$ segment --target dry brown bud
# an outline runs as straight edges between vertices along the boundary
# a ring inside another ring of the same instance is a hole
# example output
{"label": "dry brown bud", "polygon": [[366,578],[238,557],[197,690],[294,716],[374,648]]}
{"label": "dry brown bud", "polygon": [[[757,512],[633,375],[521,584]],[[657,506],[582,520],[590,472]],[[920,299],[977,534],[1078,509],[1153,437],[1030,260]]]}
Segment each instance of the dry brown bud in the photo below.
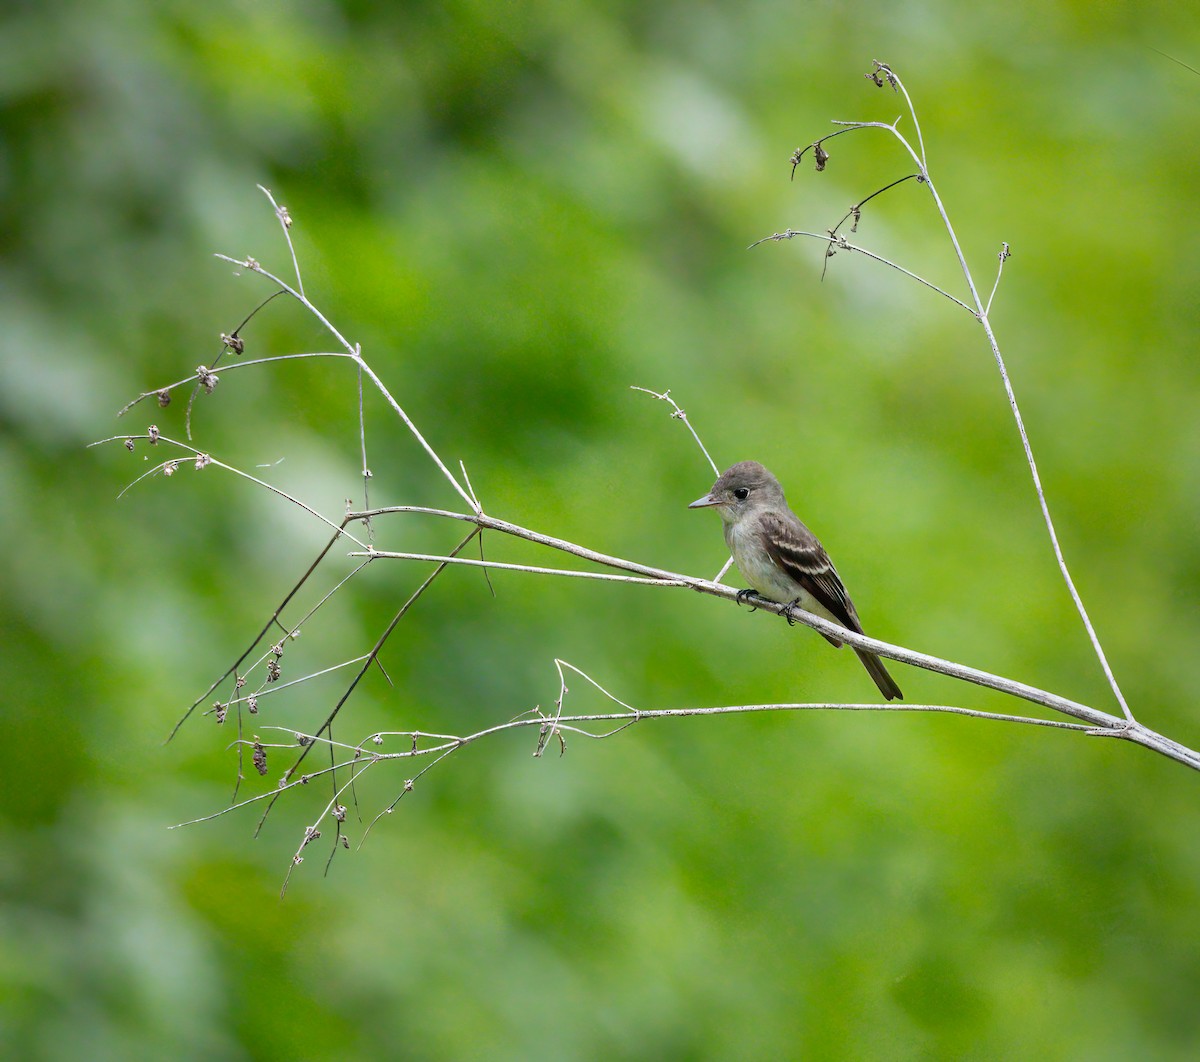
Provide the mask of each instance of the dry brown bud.
{"label": "dry brown bud", "polygon": [[206,394],[211,394],[219,381],[219,377],[204,365],[199,365],[196,369],[196,375],[200,384],[204,389]]}

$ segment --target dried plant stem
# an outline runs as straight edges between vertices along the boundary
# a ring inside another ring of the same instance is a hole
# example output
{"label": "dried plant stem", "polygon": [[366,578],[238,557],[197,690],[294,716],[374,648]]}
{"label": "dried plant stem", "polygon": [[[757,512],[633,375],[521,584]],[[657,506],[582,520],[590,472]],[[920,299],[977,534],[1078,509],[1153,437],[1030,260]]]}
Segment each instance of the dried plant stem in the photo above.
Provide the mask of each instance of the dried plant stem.
{"label": "dried plant stem", "polygon": [[216,254],[217,258],[237,266],[260,274],[289,294],[314,315],[353,359],[361,372],[369,379],[453,488],[469,505],[473,504],[470,496],[449,470],[406,412],[363,358],[359,347],[350,343],[318,308],[300,291],[265,269],[256,260],[249,258],[241,260],[222,254]]}
{"label": "dried plant stem", "polygon": [[[282,792],[338,771],[351,770],[352,778],[338,787],[318,818],[318,824],[334,810],[340,796],[370,767],[383,762],[432,759],[417,773],[405,781],[400,794],[374,821],[393,810],[401,798],[414,789],[414,783],[449,755],[481,740],[530,727],[538,727],[540,732],[534,755],[538,757],[550,738],[572,735],[595,740],[605,740],[643,721],[788,711],[898,712],[957,715],[977,719],[1080,732],[1086,735],[1113,736],[1111,730],[1078,723],[983,711],[943,704],[806,702],[689,707],[641,710],[620,700],[579,668],[556,658],[561,686],[553,717],[536,708],[506,722],[463,735],[413,731],[377,731],[356,746],[281,726],[267,726],[262,729],[287,733],[291,741],[265,745],[269,748],[294,749],[298,740],[307,750],[322,744],[347,758],[299,777],[289,774],[275,791],[256,795],[210,814],[177,824],[174,828],[210,821],[236,810],[265,801],[273,803]],[[562,714],[562,705],[568,692],[564,670],[570,670],[624,710],[619,712]],[[1160,751],[1147,735],[1124,729],[1120,736]],[[389,739],[402,739],[410,747],[396,752],[374,751]],[[316,828],[309,827],[293,861],[294,866]],[[1200,770],[1200,757],[1186,749],[1191,758],[1180,761]],[[598,733],[582,724],[608,724],[608,728]]]}
{"label": "dried plant stem", "polygon": [[[485,738],[528,727],[538,727],[537,757],[553,742],[564,751],[568,734],[603,740],[640,721],[779,711],[890,711],[940,713],[1117,738],[1137,744],[1199,771],[1200,754],[1135,721],[1122,695],[1066,565],[1013,388],[988,316],[1009,252],[1005,244],[996,280],[984,305],[941,199],[929,175],[918,118],[902,82],[883,64],[876,64],[874,80],[903,94],[916,129],[917,149],[898,131],[897,122],[845,122],[831,137],[867,128],[883,129],[898,139],[919,170],[866,197],[826,234],[789,229],[765,240],[805,237],[824,241],[828,255],[839,249],[865,254],[945,297],[980,321],[995,359],[1020,437],[1059,568],[1122,711],[1121,717],[1030,685],[853,632],[793,607],[758,599],[757,610],[789,616],[856,649],[1003,693],[1068,717],[1071,721],[983,711],[953,705],[897,703],[875,704],[815,702],[640,710],[629,706],[575,666],[556,659],[560,687],[552,712],[535,709],[507,722],[464,735],[427,734],[416,730],[377,734],[354,746],[333,739],[334,721],[373,664],[397,626],[436,579],[452,565],[491,570],[691,590],[737,603],[737,590],[719,582],[729,564],[711,581],[610,555],[485,514],[462,462],[460,482],[362,356],[306,295],[287,210],[263,187],[283,230],[295,272],[292,285],[266,270],[255,259],[217,258],[263,276],[279,288],[243,320],[243,325],[279,294],[290,295],[326,328],[342,351],[283,355],[224,364],[222,372],[300,357],[345,357],[355,364],[359,419],[358,443],[364,491],[363,509],[346,514],[340,525],[267,482],[157,433],[116,437],[131,448],[136,437],[173,446],[195,457],[197,470],[210,465],[228,470],[302,508],[333,530],[326,546],[284,598],[243,654],[186,712],[174,730],[226,681],[234,680],[234,695],[213,707],[221,719],[230,706],[238,709],[239,780],[242,749],[252,742],[244,733],[241,709],[256,710],[257,698],[349,666],[354,673],[314,734],[279,727],[293,739],[272,748],[300,749],[274,790],[241,801],[191,822],[202,822],[252,804],[265,804],[259,830],[281,794],[318,778],[328,779],[332,790],[314,825],[307,827],[292,862],[298,866],[305,848],[320,835],[318,826],[332,817],[338,822],[335,849],[345,840],[343,797],[356,804],[354,784],[374,764],[419,758],[423,764],[381,815],[392,811],[417,780],[455,752]],[[367,565],[386,560],[436,565],[393,616],[367,653],[291,680],[242,692],[248,675],[282,654],[282,643]],[[928,186],[965,279],[970,299],[965,301],[902,266],[850,242],[838,231],[868,200],[912,179]],[[468,512],[413,505],[374,507],[370,506],[363,381],[370,382],[464,502]],[[376,550],[371,544],[374,519],[406,513],[471,524],[468,533],[445,554]],[[285,626],[281,615],[338,542],[343,539],[359,548],[349,556],[362,560],[295,623]],[[608,571],[547,567],[483,559],[482,532],[491,531],[565,554]],[[564,714],[568,671],[580,676],[622,710],[608,713]],[[200,389],[213,390],[212,370],[201,367],[194,374],[136,397],[120,413],[153,396],[165,404],[172,390],[190,385],[189,410]],[[634,387],[672,406],[672,417],[683,422],[716,475],[718,468],[683,410],[667,392]],[[305,774],[298,773],[313,748],[328,750],[330,763]],[[408,740],[410,748],[397,752],[368,749],[389,737]],[[224,341],[222,353],[243,351],[238,327]],[[159,472],[174,472],[179,461],[163,461],[133,482]],[[476,537],[480,540],[480,559],[459,556]],[[277,644],[246,665],[268,634]],[[365,542],[347,529],[354,521],[366,525]],[[828,158],[816,142],[819,167]],[[255,757],[263,751],[255,736]]]}
{"label": "dried plant stem", "polygon": [[349,556],[384,559],[422,561],[481,568],[488,570],[514,571],[529,574],[571,577],[575,578],[660,586],[685,586],[690,584],[683,582],[664,581],[656,578],[645,578],[607,573],[561,569],[432,554],[398,552],[379,550],[373,550],[368,553],[354,552]]}
{"label": "dried plant stem", "polygon": [[[924,158],[923,144],[919,161],[936,208],[949,237],[975,307],[976,313],[991,348],[1020,438],[1046,528],[1063,580],[1074,603],[1105,676],[1126,720],[1133,723],[1134,718],[1113,673],[1106,655],[1071,575],[1056,532],[1037,465],[1003,355],[989,319],[990,302],[986,307],[981,299],[952,223],[935,185],[929,177]],[[916,115],[902,82],[897,76],[896,81],[903,91],[915,124]],[[912,153],[906,141],[893,131]]]}
{"label": "dried plant stem", "polygon": [[[919,182],[927,187],[949,239],[970,295],[969,304],[897,264],[849,243],[834,230],[824,235],[793,230],[767,237],[755,243],[804,236],[824,240],[829,247],[857,251],[900,271],[965,308],[979,321],[993,355],[1020,438],[1049,539],[1062,577],[1105,676],[1126,722],[1133,724],[1135,719],[1124,697],[1067,565],[1050,511],[1037,465],[1003,355],[989,319],[990,308],[1000,277],[1000,273],[986,304],[982,300],[953,225],[928,168],[924,143],[916,110],[902,81],[887,64],[875,61],[873,73],[866,75],[879,86],[889,85],[902,94],[917,134],[917,148],[899,131],[897,122],[836,121],[841,128],[833,136],[861,129],[881,129],[893,136],[919,168]],[[999,259],[1001,272],[1009,250],[1006,243]],[[793,175],[797,163],[805,152],[798,152],[793,158]]]}
{"label": "dried plant stem", "polygon": [[698,433],[688,418],[687,414],[675,401],[671,396],[669,389],[661,393],[642,387],[634,385],[630,389],[650,395],[658,400],[667,402],[672,408],[672,418],[680,420],[688,429],[712,470],[714,476],[720,476],[720,470],[702,441]]}
{"label": "dried plant stem", "polygon": [[894,269],[920,284],[938,293],[974,316],[975,312],[972,307],[944,289],[899,264],[861,246],[851,243],[843,236],[827,233],[822,234],[801,230],[787,229],[787,230],[764,237],[749,246],[753,248],[767,242],[777,242],[798,237],[814,238],[833,248],[854,252]]}
{"label": "dried plant stem", "polygon": [[[1200,754],[1139,724],[1024,683],[849,631],[817,616],[793,608],[792,613],[801,623],[850,645],[896,661],[995,690],[1034,703],[1082,721],[1094,733],[1131,740],[1200,771]],[[481,513],[461,513],[416,506],[395,506],[348,514],[353,520],[395,513],[416,513],[471,523],[482,529],[495,531],[554,549],[591,562],[639,576],[645,583],[684,588],[736,602],[737,591],[730,586],[612,556]],[[788,606],[759,600],[760,611],[782,614]],[[540,569],[569,577],[589,574],[547,569]],[[457,563],[453,558],[437,558],[440,564]],[[386,554],[368,550],[370,554],[383,560]]]}

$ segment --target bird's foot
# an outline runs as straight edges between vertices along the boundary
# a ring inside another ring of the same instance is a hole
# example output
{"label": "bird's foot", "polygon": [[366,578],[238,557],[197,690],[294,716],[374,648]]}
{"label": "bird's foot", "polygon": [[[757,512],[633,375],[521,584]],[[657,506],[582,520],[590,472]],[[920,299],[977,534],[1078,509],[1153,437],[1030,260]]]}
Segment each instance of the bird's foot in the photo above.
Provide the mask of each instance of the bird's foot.
{"label": "bird's foot", "polygon": [[787,621],[789,626],[794,626],[795,620],[793,613],[793,609],[797,608],[800,602],[800,598],[795,599],[786,605],[781,613]]}
{"label": "bird's foot", "polygon": [[[744,604],[751,599],[756,599],[760,597],[759,593],[755,590],[751,588],[746,588],[737,592],[736,596],[736,600],[739,605]],[[757,606],[751,605],[752,612],[757,610]]]}

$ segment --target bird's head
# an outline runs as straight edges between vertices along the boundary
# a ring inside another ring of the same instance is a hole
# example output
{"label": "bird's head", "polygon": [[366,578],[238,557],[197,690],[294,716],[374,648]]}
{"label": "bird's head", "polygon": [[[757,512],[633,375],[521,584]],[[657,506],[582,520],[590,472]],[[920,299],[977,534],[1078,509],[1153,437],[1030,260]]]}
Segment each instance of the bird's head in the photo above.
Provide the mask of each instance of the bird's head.
{"label": "bird's head", "polygon": [[745,513],[753,508],[782,506],[786,504],[781,486],[773,474],[757,461],[742,461],[730,467],[717,480],[708,494],[689,504],[689,508],[715,507],[726,524],[734,523]]}

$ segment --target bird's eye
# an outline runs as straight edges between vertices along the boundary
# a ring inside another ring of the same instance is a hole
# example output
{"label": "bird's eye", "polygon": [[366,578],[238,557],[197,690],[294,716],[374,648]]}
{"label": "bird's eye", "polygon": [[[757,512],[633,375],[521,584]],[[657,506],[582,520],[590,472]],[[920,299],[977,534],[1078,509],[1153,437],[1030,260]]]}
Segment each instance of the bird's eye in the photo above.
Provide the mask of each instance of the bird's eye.
{"label": "bird's eye", "polygon": [[739,487],[733,491],[734,496],[739,500],[744,500],[748,497],[749,489],[745,487]]}

